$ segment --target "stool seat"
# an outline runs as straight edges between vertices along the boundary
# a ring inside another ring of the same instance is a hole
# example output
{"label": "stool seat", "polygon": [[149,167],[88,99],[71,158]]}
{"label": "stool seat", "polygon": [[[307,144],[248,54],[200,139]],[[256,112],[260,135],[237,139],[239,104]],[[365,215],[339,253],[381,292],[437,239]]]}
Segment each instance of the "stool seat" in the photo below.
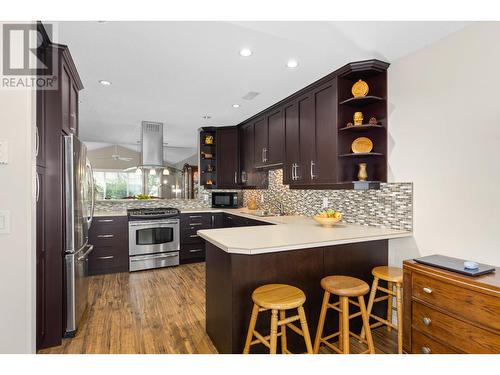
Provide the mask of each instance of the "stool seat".
{"label": "stool seat", "polygon": [[255,289],[252,295],[252,299],[254,303],[264,308],[268,309],[285,310],[297,308],[303,305],[306,299],[305,294],[298,288],[284,284],[267,284]]}
{"label": "stool seat", "polygon": [[334,294],[338,296],[353,297],[362,296],[369,292],[369,285],[365,282],[359,279],[353,277],[345,276],[327,276],[321,280],[321,284],[322,288],[330,293]]}
{"label": "stool seat", "polygon": [[403,272],[401,268],[385,266],[379,266],[372,269],[372,274],[373,276],[385,281],[398,283],[402,283],[403,281]]}

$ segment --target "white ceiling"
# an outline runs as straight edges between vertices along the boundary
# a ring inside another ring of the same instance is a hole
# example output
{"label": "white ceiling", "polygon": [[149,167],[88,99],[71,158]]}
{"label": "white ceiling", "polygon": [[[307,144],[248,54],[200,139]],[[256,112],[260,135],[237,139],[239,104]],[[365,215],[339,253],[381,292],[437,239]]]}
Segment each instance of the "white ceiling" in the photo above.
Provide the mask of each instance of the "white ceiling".
{"label": "white ceiling", "polygon": [[[172,163],[189,156],[196,145],[196,129],[202,126],[235,125],[303,87],[351,61],[375,58],[391,62],[438,40],[466,26],[466,22],[228,22],[102,22],[59,22],[54,41],[68,45],[85,87],[81,93],[80,116],[80,133],[83,140],[99,145],[120,144],[133,149],[140,136],[141,120],[164,122],[164,141],[176,148],[167,149],[167,159]],[[246,46],[254,52],[251,57],[244,58],[239,55],[239,50]],[[285,66],[289,58],[298,59],[299,67],[292,70]],[[261,94],[249,102],[241,98],[251,90]],[[110,80],[112,85],[104,88],[98,80]],[[204,114],[211,115],[210,121],[201,119]],[[241,104],[240,108],[232,108],[233,103]]]}

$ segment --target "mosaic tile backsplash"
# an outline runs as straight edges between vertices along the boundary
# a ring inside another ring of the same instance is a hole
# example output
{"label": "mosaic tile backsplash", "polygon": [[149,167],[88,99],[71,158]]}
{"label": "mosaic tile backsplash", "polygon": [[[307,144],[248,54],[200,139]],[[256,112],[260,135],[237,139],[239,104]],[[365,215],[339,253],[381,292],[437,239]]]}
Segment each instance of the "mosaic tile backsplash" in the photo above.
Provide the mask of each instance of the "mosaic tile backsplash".
{"label": "mosaic tile backsplash", "polygon": [[[257,190],[243,190],[243,201],[245,207],[250,197],[255,197],[259,208],[273,211],[277,210],[277,202],[282,202],[286,214],[290,214],[311,216],[322,210],[323,198],[328,198],[328,207],[344,213],[343,221],[349,223],[412,231],[413,211],[413,183],[382,183],[380,190],[304,190],[290,189],[287,185],[283,185],[283,170],[271,170],[269,174],[269,189]],[[111,200],[96,202],[96,210],[107,211],[125,210],[127,208],[152,207],[175,207],[181,209],[190,209],[207,208],[211,206],[211,192],[220,190],[207,190],[200,188],[200,199],[187,200],[177,199],[169,199],[146,201]],[[227,191],[238,191],[236,190],[223,190]]]}

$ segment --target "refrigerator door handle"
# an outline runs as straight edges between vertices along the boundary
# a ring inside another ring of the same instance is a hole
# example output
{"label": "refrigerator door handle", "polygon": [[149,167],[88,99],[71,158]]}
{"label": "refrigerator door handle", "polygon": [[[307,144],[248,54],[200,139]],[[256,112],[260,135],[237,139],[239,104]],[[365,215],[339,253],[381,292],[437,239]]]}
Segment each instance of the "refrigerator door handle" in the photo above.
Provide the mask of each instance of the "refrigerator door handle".
{"label": "refrigerator door handle", "polygon": [[94,247],[93,245],[89,245],[88,249],[83,255],[78,258],[78,261],[80,261],[84,259],[93,251]]}
{"label": "refrigerator door handle", "polygon": [[93,170],[92,166],[89,160],[87,158],[86,163],[86,167],[90,173],[91,191],[91,210],[89,218],[87,220],[89,229],[91,226],[94,215],[95,201],[94,181]]}

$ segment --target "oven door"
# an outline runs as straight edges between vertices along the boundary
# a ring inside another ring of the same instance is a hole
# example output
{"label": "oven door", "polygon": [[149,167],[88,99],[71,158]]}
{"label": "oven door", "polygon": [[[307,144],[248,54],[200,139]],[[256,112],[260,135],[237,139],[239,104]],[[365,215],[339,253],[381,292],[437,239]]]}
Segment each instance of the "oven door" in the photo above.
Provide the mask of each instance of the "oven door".
{"label": "oven door", "polygon": [[150,221],[148,222],[136,221],[129,222],[129,256],[175,251],[180,251],[180,243],[179,238],[180,234],[179,225],[179,220],[168,220],[166,221]]}

